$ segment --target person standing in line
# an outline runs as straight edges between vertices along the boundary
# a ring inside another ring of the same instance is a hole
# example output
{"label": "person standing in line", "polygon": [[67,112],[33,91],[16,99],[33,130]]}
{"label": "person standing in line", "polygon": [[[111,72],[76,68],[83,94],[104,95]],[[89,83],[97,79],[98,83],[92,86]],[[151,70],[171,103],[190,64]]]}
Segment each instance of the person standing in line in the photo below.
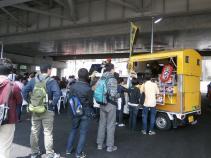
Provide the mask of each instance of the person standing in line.
{"label": "person standing in line", "polygon": [[207,86],[207,95],[206,95],[209,101],[208,106],[211,107],[211,81]]}
{"label": "person standing in line", "polygon": [[132,85],[129,89],[128,92],[129,100],[128,104],[129,108],[129,127],[131,130],[135,130],[136,129],[136,125],[137,117],[139,109],[140,97],[141,97],[139,88],[135,87],[138,85],[138,80],[136,78],[132,78]]}
{"label": "person standing in line", "polygon": [[[60,97],[61,92],[58,84],[57,81],[50,77],[52,68],[50,64],[41,64],[40,69],[41,73],[38,73],[35,77],[31,79],[23,89],[23,96],[26,101],[33,101],[29,98],[29,94],[31,94],[31,97],[34,96],[33,99],[35,96],[34,89],[37,89],[37,85],[40,83],[45,82],[44,89],[45,87],[46,98],[45,107],[47,110],[43,113],[38,113],[34,112],[32,113],[31,122],[31,131],[30,142],[32,154],[31,153],[31,158],[37,158],[41,156],[41,154],[39,146],[39,134],[41,129],[41,125],[43,126],[44,134],[44,140],[47,158],[59,158],[60,156],[61,155],[55,153],[53,149],[53,127],[55,111],[55,108]],[[39,97],[37,96],[36,96],[37,99]]]}
{"label": "person standing in line", "polygon": [[67,157],[71,157],[73,150],[74,141],[76,137],[77,131],[79,128],[80,130],[80,135],[76,151],[76,158],[85,158],[86,156],[85,152],[84,154],[84,149],[88,131],[89,126],[92,115],[91,116],[93,109],[93,92],[88,82],[89,80],[89,74],[87,70],[88,69],[83,68],[78,71],[78,77],[79,77],[78,81],[77,81],[71,85],[70,90],[70,98],[74,96],[78,98],[83,108],[83,110],[84,114],[81,116],[75,116],[72,111],[71,113],[72,125],[68,140],[66,151],[66,155]]}
{"label": "person standing in line", "polygon": [[[21,105],[22,101],[21,91],[19,87],[8,79],[8,76],[12,69],[12,64],[10,60],[6,59],[0,59],[0,107],[0,158],[11,158],[10,154],[15,130],[15,123],[17,123],[18,119],[16,109],[18,105]],[[4,110],[4,104],[8,104],[6,105],[9,106],[8,113],[8,120],[6,120],[2,122],[2,110]]]}
{"label": "person standing in line", "polygon": [[67,87],[65,88],[70,89],[71,85],[74,83],[75,83],[76,80],[74,75],[70,76],[69,75],[67,86]]}
{"label": "person standing in line", "polygon": [[[16,75],[15,78],[15,83],[17,84],[21,91],[21,93],[24,85],[21,81],[22,80],[22,76],[20,75]],[[21,116],[22,102],[17,108],[18,117],[18,121],[21,121]]]}
{"label": "person standing in line", "polygon": [[16,69],[14,67],[11,72],[8,76],[8,79],[12,81],[15,81],[16,75]]}
{"label": "person standing in line", "polygon": [[143,127],[142,132],[144,135],[148,133],[147,132],[148,113],[150,110],[150,122],[149,135],[154,135],[157,133],[154,130],[155,121],[156,113],[156,95],[159,94],[159,89],[156,83],[152,82],[151,79],[151,73],[146,73],[145,76],[146,83],[142,84],[141,91],[145,93],[145,98],[143,108],[142,115],[142,119]]}
{"label": "person standing in line", "polygon": [[118,102],[117,115],[117,122],[119,127],[124,127],[125,125],[123,122],[123,118],[124,106],[126,102],[125,99],[125,93],[128,92],[128,89],[123,86],[124,82],[124,79],[122,78],[120,78],[119,77],[118,82],[117,90],[120,95],[120,98],[118,98]]}
{"label": "person standing in line", "polygon": [[106,85],[108,93],[107,96],[107,105],[101,105],[100,110],[100,117],[98,130],[97,141],[98,146],[97,147],[98,150],[102,150],[104,146],[104,141],[106,136],[106,140],[107,152],[112,152],[116,150],[117,150],[117,146],[114,146],[114,141],[116,118],[116,113],[117,99],[119,96],[117,90],[117,81],[114,76],[114,65],[109,63],[108,62],[105,66],[105,69],[103,74],[102,77],[106,79]]}

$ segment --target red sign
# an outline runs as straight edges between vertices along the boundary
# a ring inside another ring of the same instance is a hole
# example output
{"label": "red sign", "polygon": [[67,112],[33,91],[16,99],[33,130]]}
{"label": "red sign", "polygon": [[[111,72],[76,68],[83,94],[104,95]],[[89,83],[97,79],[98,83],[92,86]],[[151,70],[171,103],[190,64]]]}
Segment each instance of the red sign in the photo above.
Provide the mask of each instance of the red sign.
{"label": "red sign", "polygon": [[173,69],[173,67],[169,64],[167,65],[165,65],[162,70],[162,73],[160,77],[161,82],[167,82],[169,79],[172,73]]}

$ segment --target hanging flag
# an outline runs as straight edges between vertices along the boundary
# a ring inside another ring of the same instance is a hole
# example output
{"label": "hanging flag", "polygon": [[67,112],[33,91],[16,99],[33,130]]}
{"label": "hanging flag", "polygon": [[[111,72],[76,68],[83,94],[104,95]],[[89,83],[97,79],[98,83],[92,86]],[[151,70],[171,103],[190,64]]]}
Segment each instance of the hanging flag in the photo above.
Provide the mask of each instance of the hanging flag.
{"label": "hanging flag", "polygon": [[139,28],[138,29],[138,25],[137,27],[133,22],[131,22],[130,33],[130,57],[132,55],[133,49],[133,45],[135,40],[136,34]]}

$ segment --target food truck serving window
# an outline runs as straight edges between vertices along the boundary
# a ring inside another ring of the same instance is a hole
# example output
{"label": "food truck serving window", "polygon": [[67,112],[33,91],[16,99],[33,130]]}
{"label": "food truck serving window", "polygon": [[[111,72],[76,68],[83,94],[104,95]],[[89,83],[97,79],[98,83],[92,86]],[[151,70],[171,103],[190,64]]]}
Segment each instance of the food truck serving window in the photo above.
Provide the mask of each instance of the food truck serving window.
{"label": "food truck serving window", "polygon": [[197,65],[200,66],[200,61],[201,60],[197,59]]}
{"label": "food truck serving window", "polygon": [[188,63],[190,62],[190,60],[189,56],[185,56],[185,62]]}

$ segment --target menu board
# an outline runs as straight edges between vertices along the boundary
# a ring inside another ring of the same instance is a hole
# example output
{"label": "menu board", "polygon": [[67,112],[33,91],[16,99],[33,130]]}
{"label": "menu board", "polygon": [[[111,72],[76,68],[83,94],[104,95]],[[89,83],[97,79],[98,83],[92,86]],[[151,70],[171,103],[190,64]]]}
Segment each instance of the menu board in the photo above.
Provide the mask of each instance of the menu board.
{"label": "menu board", "polygon": [[159,85],[160,95],[159,93],[156,97],[157,104],[161,105],[165,105],[165,98],[166,96],[170,97],[173,96],[174,92],[175,79],[175,75],[171,75],[167,81],[163,82],[160,79],[160,75],[159,78]]}
{"label": "menu board", "polygon": [[174,91],[174,87],[172,86],[167,86],[169,87],[165,87],[165,93],[169,95],[173,95]]}
{"label": "menu board", "polygon": [[[175,75],[171,75],[168,80],[169,81],[163,82],[160,80],[159,81],[159,85],[162,86],[174,86],[175,82]],[[160,78],[160,77],[159,76],[159,78]]]}
{"label": "menu board", "polygon": [[161,94],[157,94],[156,97],[156,103],[160,105],[164,105],[165,103],[165,94],[163,93],[159,93]]}

